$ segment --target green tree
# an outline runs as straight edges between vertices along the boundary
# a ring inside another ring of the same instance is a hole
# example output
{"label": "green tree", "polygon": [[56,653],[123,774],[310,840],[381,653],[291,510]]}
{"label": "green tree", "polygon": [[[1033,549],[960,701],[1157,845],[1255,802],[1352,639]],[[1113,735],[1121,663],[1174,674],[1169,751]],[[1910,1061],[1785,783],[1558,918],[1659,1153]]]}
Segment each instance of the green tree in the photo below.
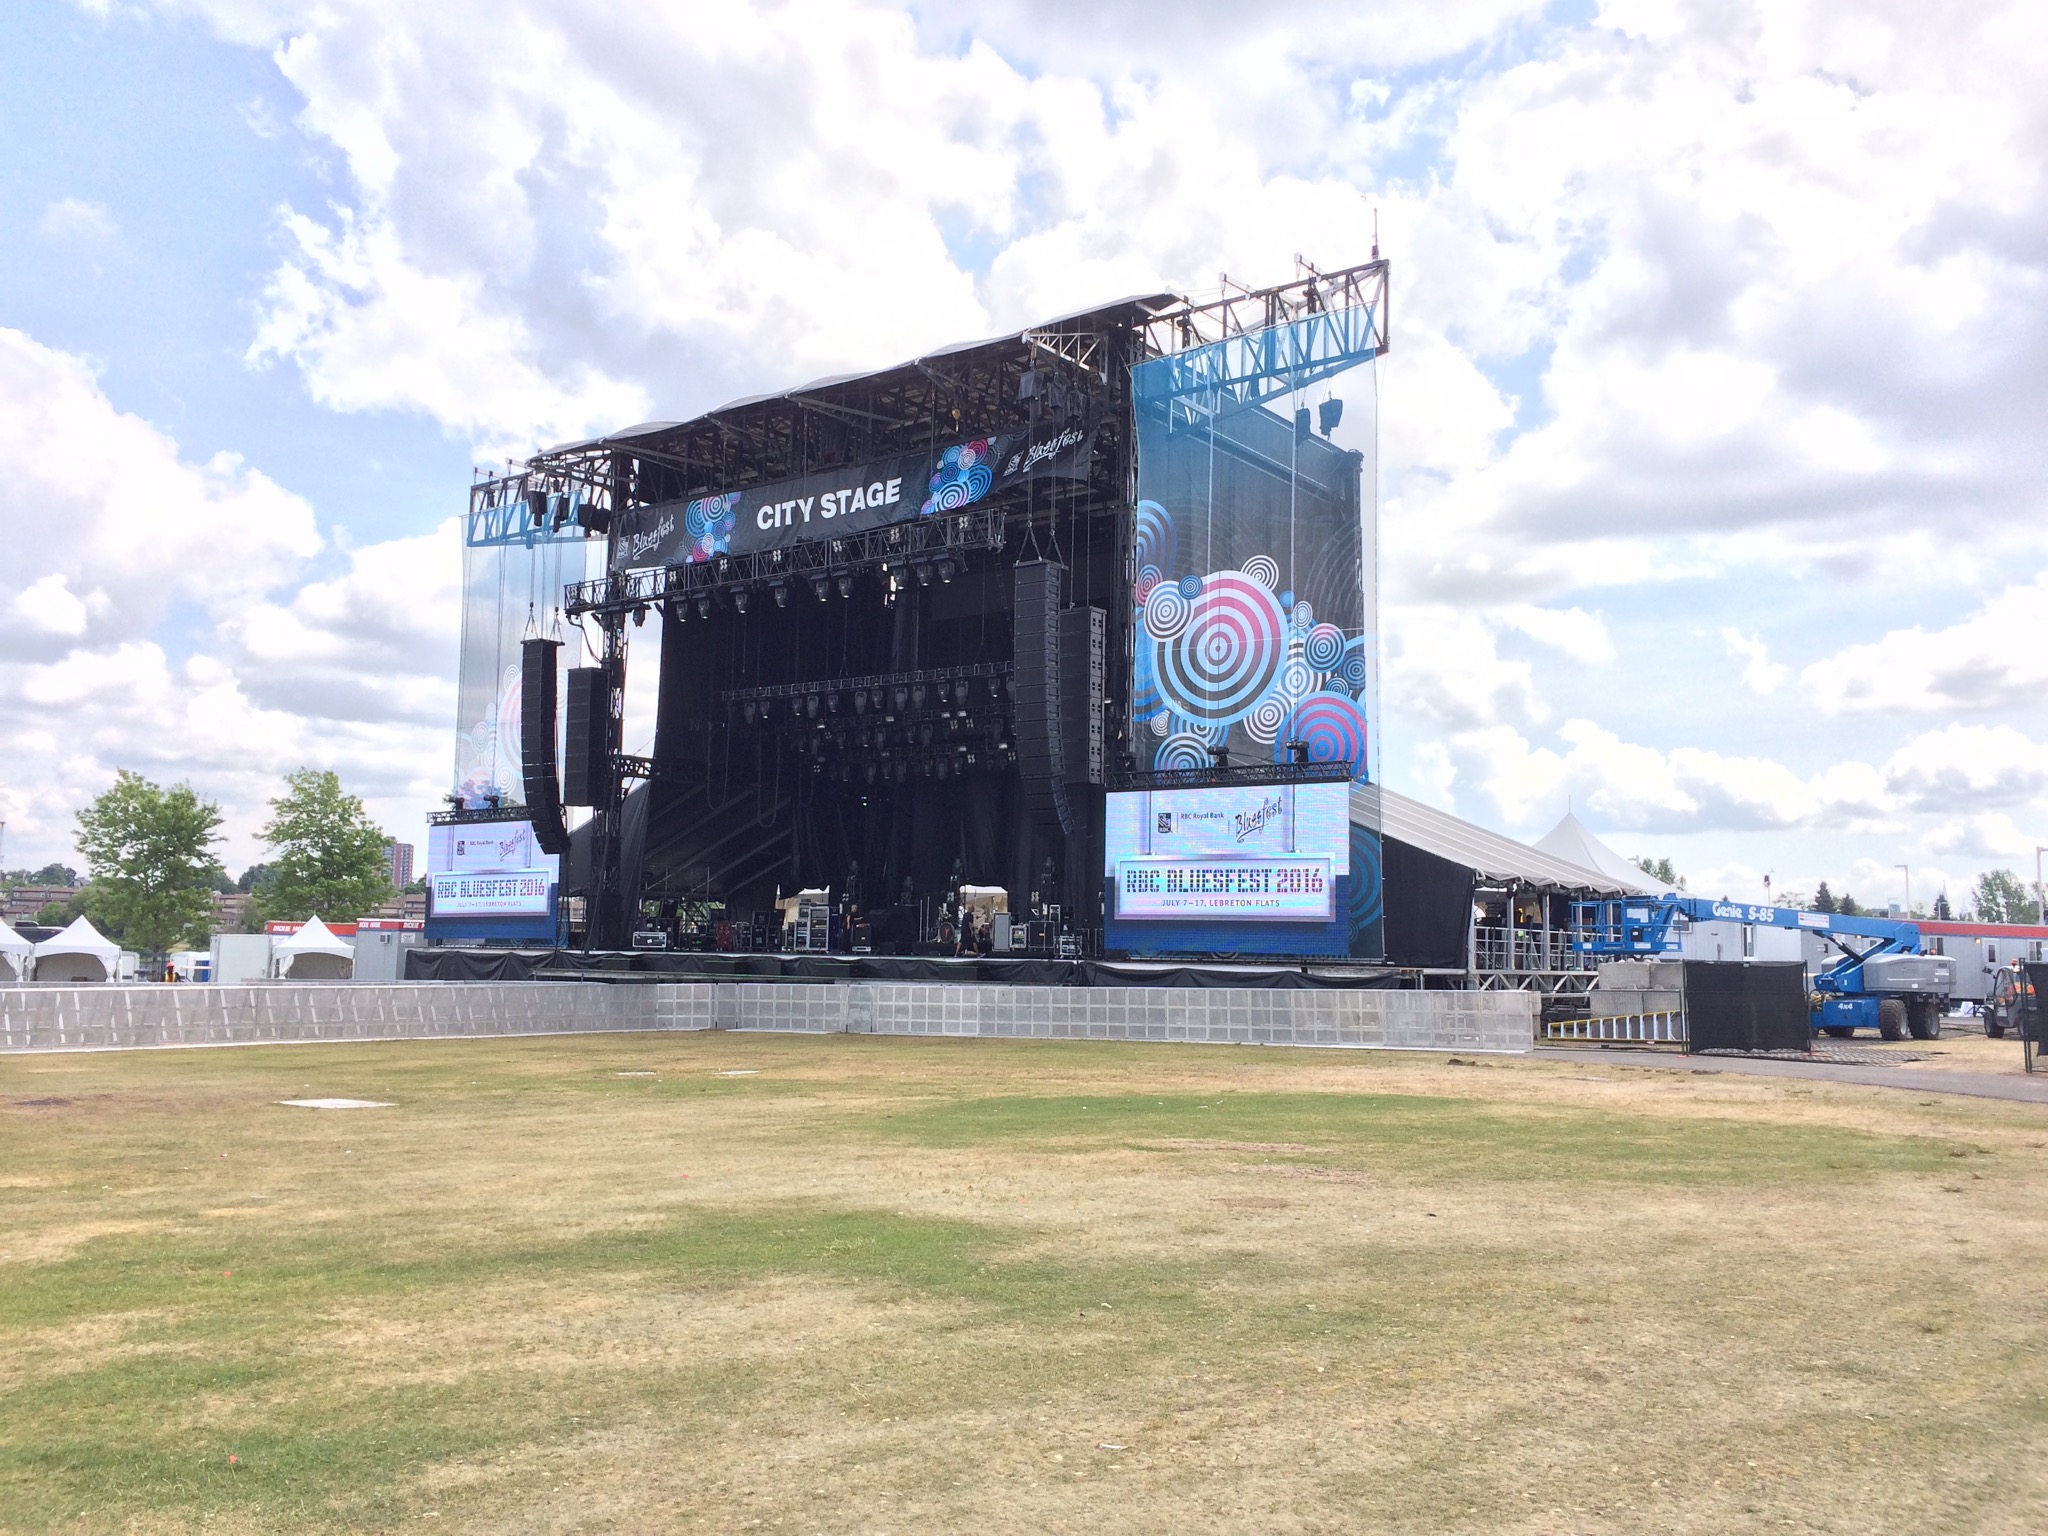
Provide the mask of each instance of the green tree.
{"label": "green tree", "polygon": [[347,922],[390,898],[386,852],[387,834],[368,818],[360,798],[346,793],[334,772],[304,768],[287,776],[285,793],[269,802],[273,813],[261,834],[274,855],[267,876],[251,882],[253,904],[265,919],[302,921],[315,915]]}
{"label": "green tree", "polygon": [[1686,879],[1678,873],[1669,857],[1661,857],[1654,860],[1645,856],[1638,856],[1633,861],[1637,867],[1657,881],[1667,890],[1685,889]]}
{"label": "green tree", "polygon": [[1932,916],[1935,921],[1953,921],[1953,913],[1945,889],[1937,895],[1933,908]]}
{"label": "green tree", "polygon": [[211,909],[211,892],[221,867],[212,847],[219,842],[220,810],[215,803],[201,799],[187,783],[165,790],[126,769],[118,771],[115,784],[78,814],[77,847],[86,860],[91,878],[85,906],[94,921],[117,933],[131,946],[157,957],[183,942],[204,943]]}
{"label": "green tree", "polygon": [[1862,915],[1864,910],[1851,894],[1845,893],[1838,899],[1835,909],[1839,914],[1847,916],[1855,916]]}
{"label": "green tree", "polygon": [[2040,921],[2040,905],[2034,895],[2012,870],[2005,869],[1986,871],[1979,878],[1972,892],[1972,904],[1979,922],[2035,924]]}
{"label": "green tree", "polygon": [[1826,882],[1822,880],[1817,887],[1812,902],[1812,910],[1819,912],[1832,914],[1839,910],[1838,903]]}

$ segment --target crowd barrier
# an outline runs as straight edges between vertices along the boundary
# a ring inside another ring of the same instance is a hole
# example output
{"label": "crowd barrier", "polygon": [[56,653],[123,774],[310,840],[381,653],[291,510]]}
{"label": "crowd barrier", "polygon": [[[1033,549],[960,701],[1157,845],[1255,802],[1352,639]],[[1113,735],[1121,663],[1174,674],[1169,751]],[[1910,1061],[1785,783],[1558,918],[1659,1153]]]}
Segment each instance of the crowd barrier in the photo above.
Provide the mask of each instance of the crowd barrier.
{"label": "crowd barrier", "polygon": [[516,982],[0,987],[0,1052],[142,1048],[294,1042],[450,1038],[593,1032],[720,1029],[968,1038],[1072,1039],[1473,1051],[1523,1051],[1533,1044],[1539,999],[1522,991],[1274,991],[1246,988],[976,986],[938,983],[655,982]]}

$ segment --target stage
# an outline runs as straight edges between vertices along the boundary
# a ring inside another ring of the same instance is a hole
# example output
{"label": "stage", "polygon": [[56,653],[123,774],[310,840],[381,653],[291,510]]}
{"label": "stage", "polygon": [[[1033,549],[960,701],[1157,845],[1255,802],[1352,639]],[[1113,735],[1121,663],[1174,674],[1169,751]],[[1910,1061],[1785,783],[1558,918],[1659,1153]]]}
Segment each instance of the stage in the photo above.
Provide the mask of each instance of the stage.
{"label": "stage", "polygon": [[[429,944],[527,942],[613,952],[665,935],[671,949],[1027,952],[1084,959],[1264,956],[1282,964],[1380,961],[1386,954],[1378,826],[1351,811],[1347,787],[1378,783],[1376,369],[1387,346],[1388,270],[1373,261],[1327,273],[1298,258],[1292,282],[1198,298],[1165,292],[1118,300],[1006,335],[549,449],[471,487],[456,793],[439,823],[456,833],[446,868],[430,868]],[[531,848],[488,832],[508,819],[532,826]]]}

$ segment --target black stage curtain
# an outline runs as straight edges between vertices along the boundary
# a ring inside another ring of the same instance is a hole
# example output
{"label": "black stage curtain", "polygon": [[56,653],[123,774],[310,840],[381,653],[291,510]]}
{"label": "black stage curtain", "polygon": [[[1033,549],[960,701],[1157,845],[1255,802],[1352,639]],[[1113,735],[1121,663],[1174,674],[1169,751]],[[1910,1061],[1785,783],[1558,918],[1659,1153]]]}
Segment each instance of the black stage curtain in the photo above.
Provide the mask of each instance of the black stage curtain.
{"label": "black stage curtain", "polygon": [[1463,969],[1465,965],[1475,877],[1471,868],[1385,836],[1382,843],[1384,882],[1384,934],[1386,962],[1395,966]]}
{"label": "black stage curtain", "polygon": [[773,954],[715,954],[660,952],[468,949],[436,946],[406,952],[406,981],[502,981],[583,977],[785,980],[861,980],[1089,987],[1168,987],[1349,990],[1392,986],[1399,980],[1390,973],[1315,975],[1288,969],[1239,969],[1194,965],[1155,965],[1038,959],[960,958]]}
{"label": "black stage curtain", "polygon": [[1802,962],[1718,962],[1686,960],[1682,963],[1689,1050],[1803,1051],[1810,1050],[1810,1017],[1805,968]]}

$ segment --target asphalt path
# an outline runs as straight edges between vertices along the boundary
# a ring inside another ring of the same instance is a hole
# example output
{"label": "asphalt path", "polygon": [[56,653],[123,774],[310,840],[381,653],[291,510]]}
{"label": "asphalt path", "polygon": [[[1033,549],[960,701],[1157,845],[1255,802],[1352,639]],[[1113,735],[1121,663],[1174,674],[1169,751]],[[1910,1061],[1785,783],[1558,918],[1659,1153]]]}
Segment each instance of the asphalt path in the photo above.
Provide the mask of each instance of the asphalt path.
{"label": "asphalt path", "polygon": [[1943,1093],[2048,1105],[2048,1073],[2012,1075],[1860,1065],[1821,1061],[1805,1062],[1765,1058],[1704,1057],[1637,1049],[1537,1046],[1530,1054],[1535,1059],[1593,1065],[1643,1068],[1670,1071],[1772,1076],[1883,1087],[1919,1093]]}

